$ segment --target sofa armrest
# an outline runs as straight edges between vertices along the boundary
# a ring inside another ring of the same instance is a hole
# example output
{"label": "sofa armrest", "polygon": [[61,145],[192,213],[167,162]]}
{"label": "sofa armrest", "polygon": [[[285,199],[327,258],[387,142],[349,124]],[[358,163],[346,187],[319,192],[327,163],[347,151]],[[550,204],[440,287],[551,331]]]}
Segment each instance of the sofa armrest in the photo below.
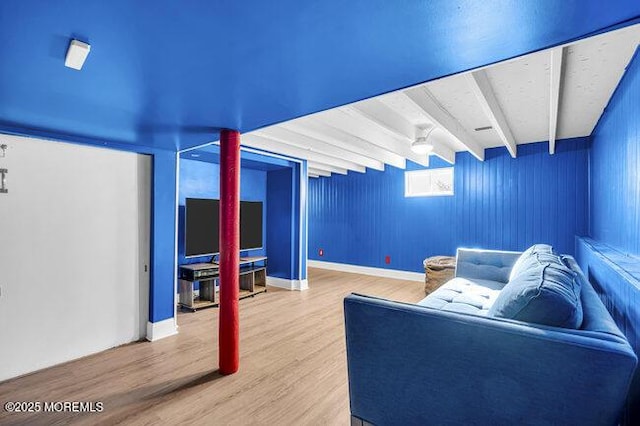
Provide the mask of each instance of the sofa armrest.
{"label": "sofa armrest", "polygon": [[455,276],[470,279],[479,279],[503,282],[507,283],[512,268],[521,253],[519,252],[491,250],[481,250],[458,248],[456,256],[456,265]]}
{"label": "sofa armrest", "polygon": [[561,329],[531,326],[518,322],[442,311],[358,295],[349,295],[344,302],[351,415],[374,424],[569,424],[592,425],[616,424],[637,359],[627,342],[614,342],[581,335],[563,333]]}

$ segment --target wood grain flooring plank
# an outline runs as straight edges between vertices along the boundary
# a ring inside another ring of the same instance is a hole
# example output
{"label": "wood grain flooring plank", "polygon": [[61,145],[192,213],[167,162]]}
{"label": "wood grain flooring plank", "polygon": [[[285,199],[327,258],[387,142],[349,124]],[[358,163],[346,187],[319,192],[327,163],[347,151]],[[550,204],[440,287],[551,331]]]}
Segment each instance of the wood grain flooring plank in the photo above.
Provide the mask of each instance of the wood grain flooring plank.
{"label": "wood grain flooring plank", "polygon": [[324,425],[346,425],[350,423],[343,310],[343,298],[352,291],[412,303],[424,298],[422,283],[309,268],[309,291],[288,291],[270,287],[268,292],[240,301],[240,372],[230,376],[222,376],[217,372],[218,352],[217,343],[218,309],[214,308],[191,313],[179,313],[179,334],[156,342],[136,342],[0,383],[0,402],[15,401],[100,401],[105,405],[102,413],[8,413],[0,410],[0,424],[59,425],[131,424],[136,425],[180,424],[225,425]]}

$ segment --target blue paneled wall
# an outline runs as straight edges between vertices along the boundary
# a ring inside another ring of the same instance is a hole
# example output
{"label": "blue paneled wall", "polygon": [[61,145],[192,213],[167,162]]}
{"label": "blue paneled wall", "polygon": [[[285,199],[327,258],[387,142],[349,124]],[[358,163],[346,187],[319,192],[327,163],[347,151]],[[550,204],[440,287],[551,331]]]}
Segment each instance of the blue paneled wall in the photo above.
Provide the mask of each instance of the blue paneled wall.
{"label": "blue paneled wall", "polygon": [[292,183],[294,177],[293,168],[280,169],[282,170],[269,171],[267,175],[268,200],[267,219],[267,250],[269,254],[269,276],[286,279],[294,279],[294,263],[290,260],[295,256],[294,237],[294,229],[298,224],[294,220],[292,208],[294,204],[294,189]]}
{"label": "blue paneled wall", "polygon": [[268,200],[267,221],[267,250],[269,254],[269,276],[290,280],[306,280],[306,222],[304,212],[300,209],[305,207],[300,200],[305,198],[306,186],[301,179],[301,167],[305,166],[294,162],[291,168],[269,171],[267,175],[267,196]]}
{"label": "blue paneled wall", "polygon": [[[601,297],[620,328],[628,338],[636,354],[640,356],[640,162],[640,56],[637,51],[593,133],[590,157],[591,182],[590,193],[590,235],[597,241],[592,243],[578,242],[580,263],[591,281],[600,291]],[[640,424],[640,369],[637,369],[629,393],[623,424]]]}
{"label": "blue paneled wall", "polygon": [[640,255],[640,57],[637,52],[592,135],[591,170],[591,214],[590,233],[593,238],[617,248],[624,252]]}
{"label": "blue paneled wall", "polygon": [[[456,155],[454,196],[404,198],[404,170],[388,166],[384,172],[368,170],[366,174],[350,173],[346,176],[311,179],[309,185],[309,259],[412,271],[422,271],[422,260],[428,256],[443,254],[453,255],[458,246],[514,250],[522,250],[537,242],[551,243],[559,252],[574,253],[574,236],[586,234],[588,229],[588,138],[578,138],[558,141],[556,155],[549,155],[547,143],[520,145],[517,159],[511,158],[505,148],[487,149],[485,162],[480,162],[466,152]],[[449,165],[432,156],[432,167],[441,167]],[[418,165],[408,164],[407,169],[421,169]],[[385,256],[390,256],[390,264],[385,264]],[[324,256],[317,254],[322,247]]]}

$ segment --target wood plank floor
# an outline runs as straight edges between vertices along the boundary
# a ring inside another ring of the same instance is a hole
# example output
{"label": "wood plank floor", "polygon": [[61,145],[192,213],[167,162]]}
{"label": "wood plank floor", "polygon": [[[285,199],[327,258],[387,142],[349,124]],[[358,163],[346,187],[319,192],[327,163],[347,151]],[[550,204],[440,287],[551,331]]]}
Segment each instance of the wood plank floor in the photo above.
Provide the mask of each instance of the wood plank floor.
{"label": "wood plank floor", "polygon": [[222,376],[217,372],[217,308],[179,315],[179,334],[153,343],[139,342],[116,348],[0,384],[0,403],[11,401],[101,401],[105,407],[102,413],[7,413],[0,407],[0,424],[50,425],[55,424],[200,424],[329,425],[349,424],[348,394],[342,300],[350,292],[375,295],[400,301],[415,302],[424,297],[423,283],[336,272],[309,268],[310,289],[304,292],[293,292],[272,288],[266,293],[240,301],[241,337],[241,355],[240,370],[236,375]]}

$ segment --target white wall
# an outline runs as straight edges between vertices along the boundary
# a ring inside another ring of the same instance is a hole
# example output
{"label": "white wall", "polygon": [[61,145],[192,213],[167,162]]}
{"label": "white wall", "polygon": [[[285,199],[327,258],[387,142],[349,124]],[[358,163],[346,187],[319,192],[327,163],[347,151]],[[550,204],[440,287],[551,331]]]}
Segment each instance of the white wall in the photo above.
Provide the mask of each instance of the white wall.
{"label": "white wall", "polygon": [[144,336],[148,313],[148,274],[144,269],[149,257],[149,224],[151,160],[148,156],[50,141],[0,135],[0,143],[9,145],[5,158],[0,157],[0,168],[8,168],[7,181],[8,194],[0,194],[0,381],[136,340]]}

